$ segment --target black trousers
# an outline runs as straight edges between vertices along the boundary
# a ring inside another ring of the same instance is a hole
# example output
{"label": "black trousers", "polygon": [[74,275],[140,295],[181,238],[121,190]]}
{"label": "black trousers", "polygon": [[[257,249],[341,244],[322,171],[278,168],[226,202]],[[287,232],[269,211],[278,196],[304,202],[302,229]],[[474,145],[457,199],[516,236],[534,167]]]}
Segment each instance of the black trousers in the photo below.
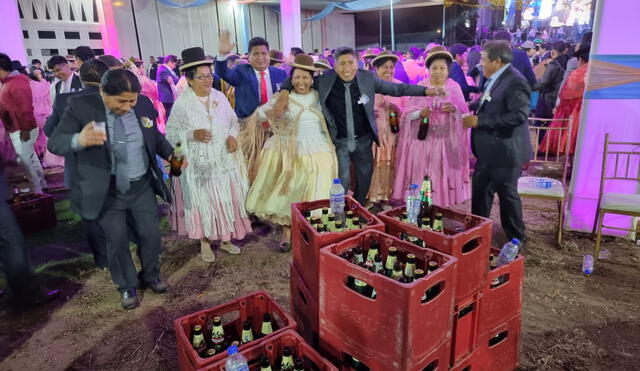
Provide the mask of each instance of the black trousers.
{"label": "black trousers", "polygon": [[369,134],[356,138],[356,148],[352,153],[348,150],[346,138],[338,138],[335,143],[336,152],[338,164],[338,172],[340,180],[346,191],[348,190],[350,183],[350,170],[352,161],[355,165],[356,179],[356,186],[354,192],[354,198],[363,205],[365,204],[370,186],[373,172],[373,153],[372,149],[373,139],[373,134]]}
{"label": "black trousers", "polygon": [[472,213],[484,217],[490,217],[495,192],[498,193],[500,209],[500,215],[502,227],[509,239],[516,238],[522,240],[525,236],[525,227],[522,215],[522,203],[517,188],[518,180],[521,174],[521,167],[505,168],[493,168],[477,162],[473,176],[472,191]]}
{"label": "black trousers", "polygon": [[[115,181],[112,180],[106,200],[97,222],[105,234],[107,242],[106,246],[108,267],[114,282],[120,291],[134,289],[138,286],[138,277],[145,282],[152,282],[160,277],[159,257],[161,250],[161,237],[159,227],[160,220],[158,213],[156,197],[150,182],[150,174],[141,179],[131,183],[129,190],[125,193],[119,193],[115,187]],[[138,240],[137,252],[142,265],[142,270],[139,276],[136,270],[129,247],[130,236],[128,232],[129,227],[133,229]]]}
{"label": "black trousers", "polygon": [[166,102],[162,102],[163,105],[165,109],[166,114],[165,115],[167,121],[170,115],[171,110],[174,103],[173,102],[169,103]]}
{"label": "black trousers", "polygon": [[4,191],[7,187],[4,175],[0,172],[0,264],[4,273],[5,273],[8,285],[13,295],[20,301],[27,301],[39,291],[39,285],[32,270],[32,266],[23,235],[19,225],[16,220],[14,215],[6,201],[6,195]]}

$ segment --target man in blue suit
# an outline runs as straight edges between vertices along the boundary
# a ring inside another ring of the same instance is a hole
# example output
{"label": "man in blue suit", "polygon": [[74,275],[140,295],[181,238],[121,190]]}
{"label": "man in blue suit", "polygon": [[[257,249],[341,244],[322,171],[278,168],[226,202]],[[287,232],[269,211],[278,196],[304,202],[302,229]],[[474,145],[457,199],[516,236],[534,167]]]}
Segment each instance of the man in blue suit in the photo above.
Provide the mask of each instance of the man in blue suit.
{"label": "man in blue suit", "polygon": [[166,112],[167,119],[169,118],[172,106],[175,99],[173,86],[179,82],[179,76],[174,72],[177,62],[177,57],[174,55],[169,55],[164,57],[164,64],[158,66],[157,73],[157,87],[159,100],[162,102]]}
{"label": "man in blue suit", "polygon": [[[536,85],[536,79],[531,62],[528,57],[526,52],[518,48],[513,48],[512,46],[513,59],[511,62],[511,66],[520,72],[525,78],[528,82],[531,89]],[[507,43],[511,47],[512,40],[512,36],[507,30],[497,31],[494,36],[493,40],[501,40]]]}
{"label": "man in blue suit", "polygon": [[236,115],[242,120],[253,114],[257,107],[267,102],[271,95],[279,90],[280,85],[286,78],[286,73],[281,69],[274,67],[270,67],[269,50],[269,44],[264,38],[255,37],[250,40],[248,48],[249,56],[249,64],[238,65],[233,68],[229,68],[226,61],[227,57],[232,51],[235,46],[230,40],[229,31],[223,31],[220,38],[219,47],[219,54],[216,61],[215,70],[218,75],[235,88]]}

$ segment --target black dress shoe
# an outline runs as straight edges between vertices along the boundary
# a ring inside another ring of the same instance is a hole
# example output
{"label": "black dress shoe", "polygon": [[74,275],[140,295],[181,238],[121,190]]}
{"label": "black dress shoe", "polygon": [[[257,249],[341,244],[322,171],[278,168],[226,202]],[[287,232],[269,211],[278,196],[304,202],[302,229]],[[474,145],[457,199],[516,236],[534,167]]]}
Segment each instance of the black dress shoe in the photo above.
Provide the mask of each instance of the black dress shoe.
{"label": "black dress shoe", "polygon": [[162,294],[167,292],[171,289],[169,285],[166,281],[159,279],[154,280],[154,281],[146,283],[145,286],[151,289],[154,293],[158,294]]}
{"label": "black dress shoe", "polygon": [[125,290],[121,292],[121,303],[123,308],[127,310],[130,310],[135,308],[139,306],[140,303],[135,289],[128,289],[130,290]]}

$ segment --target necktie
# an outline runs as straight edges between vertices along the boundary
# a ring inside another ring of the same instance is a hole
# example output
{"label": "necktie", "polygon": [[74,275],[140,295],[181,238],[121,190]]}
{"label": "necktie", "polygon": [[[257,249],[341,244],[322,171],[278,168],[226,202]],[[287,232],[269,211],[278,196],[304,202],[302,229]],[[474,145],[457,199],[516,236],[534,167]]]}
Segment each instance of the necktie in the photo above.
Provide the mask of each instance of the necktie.
{"label": "necktie", "polygon": [[125,193],[129,189],[130,183],[127,157],[127,148],[126,133],[122,117],[118,117],[115,122],[115,143],[113,147],[115,156],[115,161],[116,189],[121,193]]}
{"label": "necktie", "polygon": [[344,83],[345,91],[345,100],[346,118],[347,140],[347,148],[349,152],[353,152],[355,149],[355,140],[353,111],[351,95],[350,88],[351,83]]}
{"label": "necktie", "polygon": [[[263,105],[267,103],[268,99],[267,85],[265,77],[265,71],[260,71],[261,78],[260,83],[260,105]],[[269,127],[269,123],[270,122],[266,121],[262,123],[263,128],[265,128],[265,129]]]}

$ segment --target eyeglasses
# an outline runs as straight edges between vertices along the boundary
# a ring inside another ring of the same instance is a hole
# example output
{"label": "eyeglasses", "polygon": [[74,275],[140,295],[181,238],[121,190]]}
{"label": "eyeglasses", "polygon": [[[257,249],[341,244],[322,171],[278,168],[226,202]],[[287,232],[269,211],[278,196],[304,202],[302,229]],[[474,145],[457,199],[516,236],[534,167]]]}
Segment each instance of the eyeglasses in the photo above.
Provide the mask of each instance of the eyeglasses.
{"label": "eyeglasses", "polygon": [[215,77],[211,74],[207,74],[209,75],[205,75],[195,76],[194,79],[196,79],[200,81],[209,80],[213,80],[214,78]]}

